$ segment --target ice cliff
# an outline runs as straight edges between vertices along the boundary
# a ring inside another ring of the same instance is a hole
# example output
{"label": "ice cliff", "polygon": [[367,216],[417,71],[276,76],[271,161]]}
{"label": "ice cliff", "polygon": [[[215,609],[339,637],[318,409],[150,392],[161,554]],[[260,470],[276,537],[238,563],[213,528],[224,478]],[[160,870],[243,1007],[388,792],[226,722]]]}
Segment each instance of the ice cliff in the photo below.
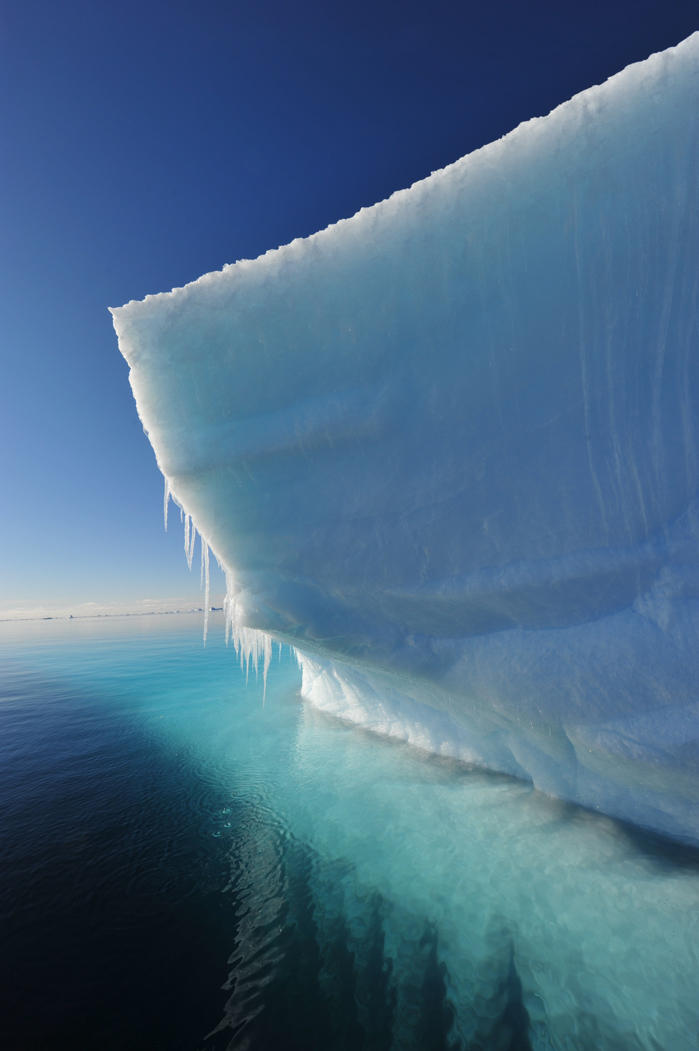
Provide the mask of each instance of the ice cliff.
{"label": "ice cliff", "polygon": [[544,791],[699,843],[699,420],[699,33],[620,74],[381,203],[311,237],[112,311],[121,351],[128,362],[137,407],[170,491],[229,573],[229,615],[238,643],[269,653],[269,635],[295,645],[303,669],[303,694],[322,708],[418,745],[531,780]]}

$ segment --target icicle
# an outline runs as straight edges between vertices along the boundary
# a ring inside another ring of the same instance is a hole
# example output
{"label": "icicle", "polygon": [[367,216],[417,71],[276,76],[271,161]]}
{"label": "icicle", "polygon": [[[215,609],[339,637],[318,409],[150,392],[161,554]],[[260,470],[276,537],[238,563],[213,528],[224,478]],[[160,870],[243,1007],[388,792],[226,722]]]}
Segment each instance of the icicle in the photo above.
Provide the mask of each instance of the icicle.
{"label": "icicle", "polygon": [[184,520],[184,548],[188,567],[191,571],[195,543],[197,531],[191,516],[185,513]]}
{"label": "icicle", "polygon": [[266,699],[266,690],[269,667],[271,662],[272,654],[272,640],[269,635],[265,634],[263,646],[263,706]]}
{"label": "icicle", "polygon": [[231,623],[230,602],[228,593],[225,594],[223,606],[225,625],[225,644],[228,648],[231,632]]}
{"label": "icicle", "polygon": [[[226,571],[226,595],[224,601],[226,644],[232,639],[235,651],[242,671],[245,675],[248,683],[251,666],[259,677],[260,663],[262,664],[263,690],[263,704],[266,697],[267,679],[275,642],[270,635],[257,629],[247,627],[242,623],[244,614],[237,597],[238,590],[232,575]],[[281,655],[282,643],[278,643]]]}
{"label": "icicle", "polygon": [[205,543],[202,537],[200,548],[200,588],[203,589],[204,585],[204,553]]}
{"label": "icicle", "polygon": [[168,477],[164,476],[164,505],[163,509],[164,517],[164,529],[166,533],[168,529],[168,513],[170,497],[170,490]]}
{"label": "icicle", "polygon": [[187,560],[190,571],[191,570],[193,558],[195,543],[197,532],[196,528],[190,515],[190,545],[187,554]]}
{"label": "icicle", "polygon": [[205,585],[205,600],[204,629],[203,640],[205,645],[207,640],[210,597],[210,582],[209,559],[209,550],[208,543],[201,536],[201,542],[203,554],[204,579]]}

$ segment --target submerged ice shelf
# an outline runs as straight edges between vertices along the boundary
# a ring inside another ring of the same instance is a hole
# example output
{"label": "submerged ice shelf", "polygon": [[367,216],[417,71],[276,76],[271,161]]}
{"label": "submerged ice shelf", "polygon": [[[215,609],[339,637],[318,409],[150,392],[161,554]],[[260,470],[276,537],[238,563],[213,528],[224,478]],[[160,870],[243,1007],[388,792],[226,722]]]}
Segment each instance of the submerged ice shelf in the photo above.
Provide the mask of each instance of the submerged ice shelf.
{"label": "submerged ice shelf", "polygon": [[550,793],[699,843],[699,645],[699,179],[699,34],[640,63],[382,203],[315,235],[201,278],[189,285],[112,311],[139,411],[170,492],[227,570],[229,619],[239,645],[269,654],[268,635],[295,645],[302,665],[304,694],[321,708],[433,750],[525,778]]}

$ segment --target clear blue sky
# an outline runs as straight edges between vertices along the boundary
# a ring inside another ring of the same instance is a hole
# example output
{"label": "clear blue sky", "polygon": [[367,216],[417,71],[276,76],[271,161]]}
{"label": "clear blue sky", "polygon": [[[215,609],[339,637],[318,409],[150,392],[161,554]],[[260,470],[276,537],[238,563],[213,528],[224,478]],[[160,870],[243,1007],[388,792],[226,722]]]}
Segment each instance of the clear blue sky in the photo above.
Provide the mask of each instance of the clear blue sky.
{"label": "clear blue sky", "polygon": [[0,609],[25,603],[123,600],[198,593],[198,581],[186,571],[179,525],[162,534],[162,481],[137,417],[107,307],[183,284],[203,273],[310,233],[385,197],[635,61],[678,42],[699,26],[696,0],[631,0],[486,3],[301,0],[166,0],[119,0],[6,0],[0,15],[1,343]]}

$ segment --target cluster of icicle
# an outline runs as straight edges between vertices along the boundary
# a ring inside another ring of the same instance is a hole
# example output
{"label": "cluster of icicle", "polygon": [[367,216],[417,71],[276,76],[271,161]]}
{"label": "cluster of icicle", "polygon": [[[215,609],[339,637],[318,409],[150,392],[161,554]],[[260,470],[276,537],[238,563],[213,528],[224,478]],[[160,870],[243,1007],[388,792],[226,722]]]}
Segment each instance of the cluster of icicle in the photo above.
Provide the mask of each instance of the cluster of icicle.
{"label": "cluster of icicle", "polygon": [[[243,622],[243,611],[237,595],[237,589],[231,573],[226,569],[226,594],[224,602],[226,645],[232,640],[242,668],[248,680],[251,664],[257,675],[262,660],[263,698],[266,694],[267,677],[272,655],[273,640],[270,635],[258,629],[248,627]],[[277,644],[281,654],[281,643]]]}
{"label": "cluster of icicle", "polygon": [[[263,699],[266,694],[267,677],[272,655],[273,638],[265,632],[246,626],[243,622],[243,612],[238,596],[238,589],[230,571],[225,566],[226,594],[224,600],[225,632],[226,646],[232,641],[237,656],[248,681],[251,665],[257,676],[262,661],[263,689]],[[210,547],[203,535],[198,532],[191,516],[180,508],[180,516],[184,526],[184,548],[188,567],[191,572],[196,536],[199,535],[201,550],[201,585],[205,591],[203,641],[206,645],[210,604]],[[168,529],[168,506],[172,495],[167,478],[165,478],[164,497],[164,529]],[[280,652],[282,643],[278,643]]]}

